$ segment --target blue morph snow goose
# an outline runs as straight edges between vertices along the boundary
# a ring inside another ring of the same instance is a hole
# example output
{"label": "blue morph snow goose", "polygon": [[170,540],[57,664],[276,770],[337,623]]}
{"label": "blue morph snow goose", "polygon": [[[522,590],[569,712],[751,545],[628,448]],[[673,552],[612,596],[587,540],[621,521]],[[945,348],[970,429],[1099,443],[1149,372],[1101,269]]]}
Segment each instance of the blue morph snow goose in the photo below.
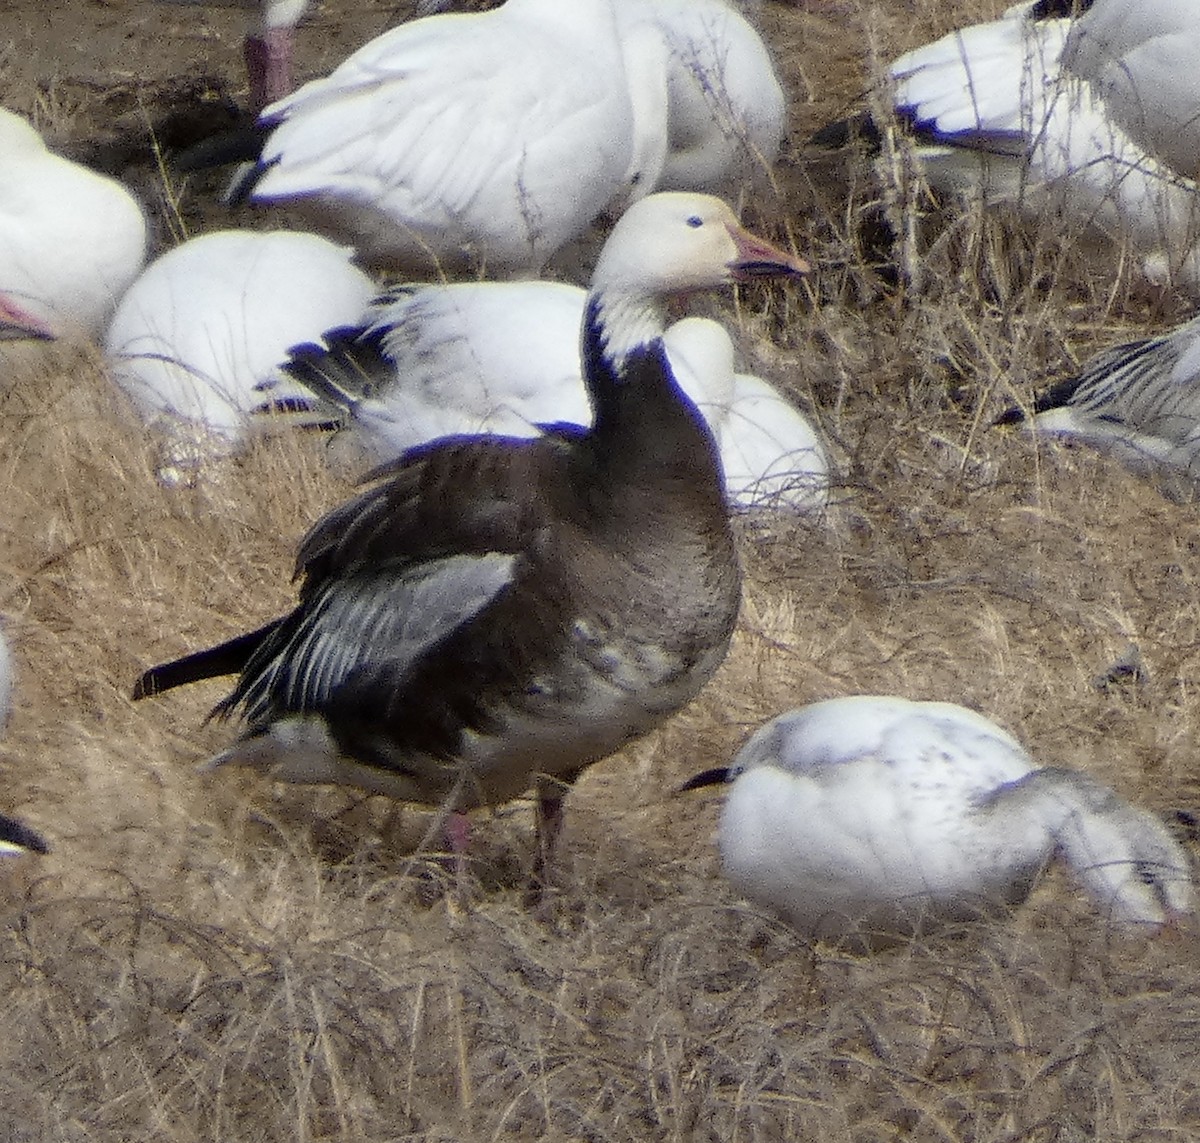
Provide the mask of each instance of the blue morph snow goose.
{"label": "blue morph snow goose", "polygon": [[1023,901],[1052,857],[1058,852],[1108,920],[1153,929],[1191,913],[1196,900],[1188,858],[1160,821],[1084,773],[1056,767],[1037,768],[1019,742],[986,718],[958,705],[885,696],[853,696],[816,703],[776,717],[755,732],[728,768],[696,775],[686,789],[726,779],[731,783],[720,821],[718,837],[724,870],[736,889],[779,914],[810,936],[869,944],[940,921],[971,919]]}
{"label": "blue morph snow goose", "polygon": [[510,0],[500,8],[482,13],[433,15],[398,26],[365,45],[331,73],[267,108],[261,123],[271,129],[259,162],[233,191],[258,203],[289,203],[306,212],[318,228],[353,242],[365,262],[424,273],[483,268],[492,276],[536,271],[561,245],[578,236],[600,212],[653,189],[665,150],[665,87],[652,45],[642,36],[628,47],[619,35],[611,0]]}
{"label": "blue morph snow goose", "polygon": [[23,118],[0,107],[0,337],[98,336],[125,288],[139,272],[146,256],[147,228],[141,206],[120,183],[49,151],[37,131]]}
{"label": "blue morph snow goose", "polygon": [[998,20],[968,27],[898,58],[890,68],[897,111],[917,128],[924,169],[932,185],[951,191],[981,191],[988,200],[1015,203],[1035,218],[1056,209],[1130,242],[1147,276],[1156,281],[1173,280],[1200,290],[1200,210],[1195,179],[1200,171],[1200,92],[1195,65],[1195,30],[1200,21],[1200,0],[1094,0],[1075,18],[1070,4],[1041,0],[1012,7]]}
{"label": "blue morph snow goose", "polygon": [[[534,440],[454,436],[411,451],[381,472],[375,484],[321,519],[301,542],[297,562],[301,598],[295,610],[247,635],[147,672],[135,687],[138,698],[206,677],[238,673],[238,682],[217,711],[244,714],[249,729],[213,762],[251,765],[283,781],[344,784],[453,811],[509,800],[536,783],[539,791],[539,855],[550,852],[566,787],[583,769],[655,727],[692,698],[724,658],[738,612],[741,576],[721,494],[716,449],[702,419],[671,376],[661,340],[665,297],[747,278],[798,275],[807,266],[742,230],[726,203],[706,196],[661,193],[636,203],[615,226],[596,267],[582,325],[585,374],[594,414],[589,429],[567,427]],[[461,829],[447,829],[450,846],[461,848]]]}
{"label": "blue morph snow goose", "polygon": [[[527,282],[438,284],[403,287],[376,308],[365,326],[325,333],[327,345],[298,347],[286,370],[320,399],[314,414],[324,423],[341,416],[355,442],[377,464],[425,441],[453,433],[486,432],[535,437],[547,423],[587,423],[589,409],[579,352],[579,330],[585,307],[586,291],[559,282]],[[720,451],[727,495],[732,506],[820,509],[826,502],[829,480],[828,462],[817,434],[802,414],[767,382],[736,371],[733,341],[723,326],[709,318],[687,317],[667,328],[663,339],[677,382],[706,418]]]}

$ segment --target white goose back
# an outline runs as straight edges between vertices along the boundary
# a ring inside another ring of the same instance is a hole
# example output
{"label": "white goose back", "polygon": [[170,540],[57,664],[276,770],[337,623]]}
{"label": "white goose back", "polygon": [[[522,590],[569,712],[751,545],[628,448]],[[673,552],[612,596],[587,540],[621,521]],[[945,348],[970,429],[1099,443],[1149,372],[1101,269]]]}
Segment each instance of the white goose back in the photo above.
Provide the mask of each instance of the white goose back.
{"label": "white goose back", "polygon": [[617,0],[618,11],[626,37],[639,27],[654,29],[666,49],[667,151],[657,186],[664,190],[692,190],[714,193],[731,192],[774,163],[785,131],[786,101],[768,50],[755,28],[725,0]]}
{"label": "white goose back", "polygon": [[318,338],[325,329],[360,320],[376,292],[372,280],[351,263],[352,252],[317,236],[298,232],[218,231],[192,239],[167,252],[150,265],[126,293],[109,327],[104,344],[114,377],[148,420],[174,431],[210,436],[218,451],[237,442],[247,429],[250,412],[263,403],[263,387],[275,401],[301,392],[277,371],[293,345]]}

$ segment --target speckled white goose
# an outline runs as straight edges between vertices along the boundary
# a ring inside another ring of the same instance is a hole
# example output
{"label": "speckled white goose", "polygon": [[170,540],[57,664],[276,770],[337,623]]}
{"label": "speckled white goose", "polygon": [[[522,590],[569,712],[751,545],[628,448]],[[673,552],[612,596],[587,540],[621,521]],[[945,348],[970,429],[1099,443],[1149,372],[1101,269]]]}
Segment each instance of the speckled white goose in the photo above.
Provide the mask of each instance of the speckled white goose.
{"label": "speckled white goose", "polygon": [[781,715],[758,729],[729,768],[696,776],[688,788],[727,778],[732,782],[720,820],[719,843],[725,872],[737,889],[813,936],[862,940],[912,931],[936,920],[968,919],[1023,900],[1052,856],[1059,852],[1107,919],[1125,925],[1157,927],[1193,911],[1195,900],[1188,858],[1160,822],[1085,774],[1060,768],[1038,769],[1016,740],[983,716],[957,705],[881,696],[856,696],[821,702]]}
{"label": "speckled white goose", "polygon": [[[670,375],[661,340],[664,296],[752,277],[795,275],[807,267],[741,229],[728,205],[705,195],[652,195],[627,211],[610,235],[595,271],[582,328],[586,379],[594,413],[591,425],[535,438],[456,437],[408,452],[371,487],[318,522],[299,546],[300,602],[293,612],[247,635],[145,673],[135,691],[137,698],[202,678],[239,673],[233,692],[217,709],[244,712],[250,728],[216,763],[250,764],[284,781],[346,784],[455,811],[510,799],[536,783],[539,789],[540,854],[550,850],[566,788],[585,767],[653,728],[691,699],[721,662],[732,634],[740,597],[740,574],[720,488],[715,446],[701,417]],[[460,850],[464,837],[454,817],[446,840]]]}
{"label": "speckled white goose", "polygon": [[483,267],[491,276],[535,271],[564,243],[580,234],[602,210],[653,188],[665,150],[665,84],[643,39],[627,57],[610,0],[509,0],[502,7],[485,13],[434,15],[396,27],[358,50],[327,78],[316,80],[266,110],[262,121],[273,128],[256,169],[233,192],[261,203],[290,202],[306,212],[318,227],[350,240],[367,262],[425,273]]}
{"label": "speckled white goose", "polygon": [[130,193],[116,181],[50,152],[35,129],[23,118],[0,107],[0,337],[98,336],[124,290],[140,270],[146,256],[147,230],[141,207]]}
{"label": "speckled white goose", "polygon": [[218,231],[192,239],[171,250],[149,265],[123,297],[106,334],[105,349],[114,379],[128,393],[145,417],[165,432],[167,461],[162,472],[182,479],[207,458],[227,453],[244,438],[254,410],[263,404],[265,388],[276,405],[304,392],[277,371],[293,345],[319,337],[325,328],[362,319],[376,292],[373,281],[351,262],[351,251],[314,235],[297,232]]}
{"label": "speckled white goose", "polygon": [[999,20],[969,27],[901,57],[891,67],[897,109],[919,132],[925,171],[932,184],[951,191],[983,192],[988,199],[1018,204],[1034,218],[1056,209],[1130,241],[1152,280],[1173,279],[1200,290],[1200,204],[1195,178],[1200,169],[1200,89],[1195,76],[1195,29],[1200,23],[1200,0],[1094,0],[1077,19],[1070,18],[1071,5],[1051,0],[1014,6]]}
{"label": "speckled white goose", "polygon": [[[379,464],[418,444],[454,433],[485,432],[533,437],[548,423],[586,423],[590,414],[579,355],[579,330],[587,294],[576,287],[550,282],[466,283],[405,287],[375,311],[367,327],[326,333],[328,345],[298,348],[287,370],[321,399],[317,414],[324,422],[340,414],[367,455]],[[812,510],[824,507],[828,491],[828,462],[817,434],[801,413],[768,383],[751,375],[734,372],[734,347],[726,330],[716,321],[691,316],[671,325],[663,338],[678,383],[704,415],[720,449],[727,496],[736,507],[788,507]]]}

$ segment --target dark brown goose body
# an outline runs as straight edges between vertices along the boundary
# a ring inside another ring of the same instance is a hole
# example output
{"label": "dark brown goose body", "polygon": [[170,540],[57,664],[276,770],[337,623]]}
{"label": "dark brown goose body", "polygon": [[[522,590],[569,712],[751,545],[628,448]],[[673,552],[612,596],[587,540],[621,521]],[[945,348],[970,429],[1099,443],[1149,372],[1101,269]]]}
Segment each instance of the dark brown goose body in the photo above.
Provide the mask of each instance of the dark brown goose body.
{"label": "dark brown goose body", "polygon": [[[591,429],[564,429],[535,440],[483,437],[450,438],[415,449],[376,475],[376,484],[319,520],[299,548],[300,602],[291,614],[247,636],[149,672],[138,683],[139,696],[235,669],[241,677],[217,712],[244,714],[249,730],[216,761],[254,765],[285,781],[339,783],[454,810],[509,800],[545,776],[568,782],[587,766],[655,727],[695,696],[726,655],[738,612],[741,573],[723,500],[716,447],[702,417],[675,383],[656,327],[644,338],[645,305],[612,316],[599,295],[587,307],[582,346],[595,415]],[[745,255],[748,273],[764,273],[764,245]],[[773,250],[777,274],[798,273],[799,262]],[[614,334],[623,319],[634,333]],[[697,196],[658,196],[713,203]]]}

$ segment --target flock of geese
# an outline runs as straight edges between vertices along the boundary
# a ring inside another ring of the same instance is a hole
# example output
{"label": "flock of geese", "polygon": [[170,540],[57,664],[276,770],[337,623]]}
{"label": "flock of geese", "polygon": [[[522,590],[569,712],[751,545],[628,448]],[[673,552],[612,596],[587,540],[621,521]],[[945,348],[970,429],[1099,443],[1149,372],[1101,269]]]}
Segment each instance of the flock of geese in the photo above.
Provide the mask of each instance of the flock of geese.
{"label": "flock of geese", "polygon": [[[341,423],[373,470],[364,490],[320,519],[298,545],[296,608],[247,634],[146,671],[135,699],[208,678],[236,678],[214,713],[240,716],[245,729],[209,766],[248,765],[281,782],[341,784],[438,808],[446,850],[461,862],[470,838],[465,811],[537,791],[535,879],[544,880],[571,784],[586,767],[650,731],[692,699],[723,661],[735,627],[742,585],[729,510],[820,511],[828,501],[829,461],[816,431],[767,381],[738,371],[731,335],[713,319],[666,319],[671,298],[749,280],[801,278],[808,264],[742,227],[728,203],[778,156],[786,98],[759,33],[727,0],[511,0],[488,13],[443,14],[438,3],[365,45],[327,76],[291,91],[291,46],[304,0],[265,0],[245,50],[259,154],[233,178],[231,198],[299,209],[319,233],[222,231],[191,239],[146,265],[147,229],[141,208],[120,184],[52,154],[25,119],[0,109],[0,337],[100,339],[113,377],[166,440],[163,482],[187,484],[279,410],[313,424]],[[1194,909],[1189,858],[1161,823],[1081,772],[1037,767],[1014,738],[980,715],[955,705],[855,695],[781,714],[752,736],[729,767],[696,776],[687,787],[730,782],[718,833],[723,865],[734,886],[813,937],[872,940],[1020,902],[1051,858],[1060,853],[1108,920],[1157,930]],[[1200,93],[1191,90],[1200,0],[1076,0],[1072,11],[1038,0],[901,57],[889,70],[896,115],[911,127],[931,185],[1043,211],[1074,211],[1135,249],[1148,276],[1191,288],[1200,283],[1193,176],[1200,170]],[[1199,325],[1110,351],[1010,418],[1186,468],[1200,422]],[[598,219],[617,215],[585,289],[543,276]],[[45,851],[43,839],[5,818],[0,847]],[[380,295],[377,270],[403,275],[406,284]],[[7,648],[0,669],[5,714],[11,682]]]}

